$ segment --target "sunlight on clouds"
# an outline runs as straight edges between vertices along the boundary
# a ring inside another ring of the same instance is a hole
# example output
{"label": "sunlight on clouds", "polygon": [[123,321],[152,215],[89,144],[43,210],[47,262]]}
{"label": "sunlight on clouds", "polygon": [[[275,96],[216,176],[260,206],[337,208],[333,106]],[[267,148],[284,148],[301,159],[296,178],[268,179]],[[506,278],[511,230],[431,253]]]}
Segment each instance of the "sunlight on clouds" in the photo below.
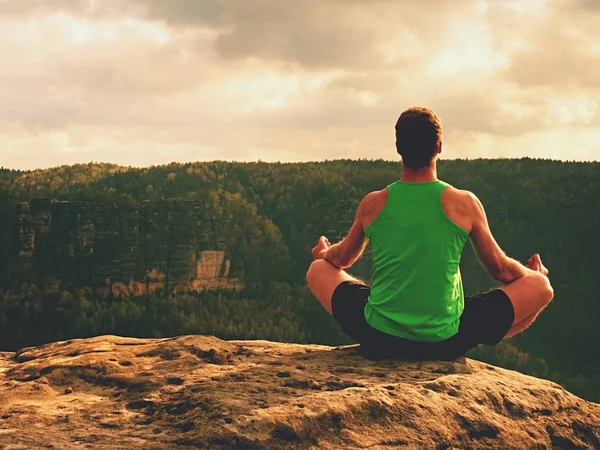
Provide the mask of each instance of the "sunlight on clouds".
{"label": "sunlight on clouds", "polygon": [[284,108],[292,100],[304,96],[309,95],[313,92],[322,88],[333,78],[334,74],[313,74],[309,75],[295,74],[282,74],[264,67],[259,71],[249,71],[238,77],[225,81],[219,88],[227,99],[233,100],[240,105],[243,112],[253,112],[257,110],[276,110]]}
{"label": "sunlight on clouds", "polygon": [[548,13],[550,0],[483,0],[483,4],[485,5],[485,9],[492,8],[503,8],[515,13],[518,18],[538,16]]}
{"label": "sunlight on clouds", "polygon": [[527,120],[533,117],[538,112],[536,108],[530,104],[518,99],[513,99],[511,100],[501,101],[497,104],[499,109],[505,117],[510,117],[514,120],[519,121]]}
{"label": "sunlight on clouds", "polygon": [[492,52],[489,46],[471,40],[469,43],[464,45],[459,50],[451,49],[443,50],[435,55],[432,59],[427,72],[428,76],[432,78],[440,78],[458,76],[470,78],[471,77],[491,74],[503,66],[507,64],[507,58]]}
{"label": "sunlight on clouds", "polygon": [[402,110],[413,105],[430,106],[439,113],[444,124],[444,158],[521,156],[588,159],[600,159],[600,82],[600,42],[596,24],[600,11],[591,7],[593,0],[574,2],[570,0],[531,0],[417,1],[347,1],[342,10],[336,0],[284,4],[279,0],[264,0],[249,7],[246,1],[146,0],[68,0],[56,7],[45,5],[34,14],[0,15],[0,131],[0,159],[10,167],[46,166],[93,160],[139,165],[215,158],[299,161],[339,158],[395,158],[393,124]]}
{"label": "sunlight on clouds", "polygon": [[550,114],[550,122],[559,125],[575,125],[579,124],[583,125],[591,123],[595,116],[599,105],[593,100],[586,98],[555,98],[550,100],[549,104]]}
{"label": "sunlight on clouds", "polygon": [[448,149],[451,151],[442,150],[442,157],[449,158],[461,157],[476,158],[491,158],[514,157],[512,152],[515,147],[521,149],[520,157],[542,158],[570,160],[598,161],[600,152],[600,130],[576,126],[571,126],[553,130],[533,132],[517,136],[498,136],[487,133],[466,133],[453,136],[452,145],[444,145],[444,149]]}
{"label": "sunlight on clouds", "polygon": [[390,64],[408,57],[416,56],[423,51],[423,46],[418,37],[413,30],[403,26],[395,26],[390,31],[389,35],[377,45],[384,58],[386,63]]}
{"label": "sunlight on clouds", "polygon": [[[56,21],[59,25],[63,27],[72,38],[73,41],[79,44],[83,44],[88,42],[92,40],[92,34],[93,32],[91,24],[82,22],[74,19],[68,16],[62,16],[61,19]],[[64,19],[72,19],[69,21]]]}
{"label": "sunlight on clouds", "polygon": [[141,36],[146,37],[154,40],[158,43],[163,45],[169,42],[171,38],[168,30],[167,29],[157,25],[157,24],[139,21],[132,18],[128,18],[124,21],[125,27],[133,29]]}
{"label": "sunlight on clouds", "polygon": [[590,57],[596,57],[600,56],[600,39],[596,38],[590,38],[588,30],[583,29],[576,24],[565,24],[562,31],[563,35],[568,38],[571,38],[580,51],[582,50],[588,53]]}
{"label": "sunlight on clouds", "polygon": [[376,105],[379,101],[381,97],[377,94],[373,92],[369,91],[361,91],[357,93],[357,95],[362,104],[369,107],[372,106]]}
{"label": "sunlight on clouds", "polygon": [[169,29],[156,23],[147,22],[130,17],[117,20],[92,20],[63,13],[57,13],[44,17],[37,22],[30,22],[31,29],[28,34],[38,39],[51,39],[57,35],[61,36],[63,43],[67,44],[90,45],[97,43],[115,44],[122,40],[131,39],[153,42],[160,45],[165,45],[172,39]]}
{"label": "sunlight on clouds", "polygon": [[[479,23],[462,18],[456,18],[448,21],[443,30],[444,35],[441,48],[432,58],[427,71],[429,77],[436,78],[459,76],[469,78],[489,75],[508,64],[508,57],[500,53],[492,47],[490,33],[485,23]],[[482,13],[478,12],[476,16],[479,20]]]}
{"label": "sunlight on clouds", "polygon": [[433,57],[429,68],[428,75],[432,78],[452,76],[459,72],[463,68],[461,62],[459,55],[459,52],[452,50],[444,50]]}
{"label": "sunlight on clouds", "polygon": [[46,25],[58,28],[62,33],[63,40],[68,43],[73,42],[79,44],[87,44],[92,41],[96,41],[112,43],[117,42],[121,37],[121,33],[117,24],[92,22],[62,13],[49,16],[41,21],[42,25]]}
{"label": "sunlight on clouds", "polygon": [[69,134],[62,132],[55,132],[49,135],[49,139],[55,148],[62,152],[71,153],[75,151],[71,144]]}
{"label": "sunlight on clouds", "polygon": [[292,96],[297,95],[300,90],[300,79],[296,76],[284,76],[274,73],[249,75],[227,81],[222,86],[222,90],[225,96],[231,99],[235,99],[241,105],[244,112],[251,112],[257,109],[279,109],[284,107]]}

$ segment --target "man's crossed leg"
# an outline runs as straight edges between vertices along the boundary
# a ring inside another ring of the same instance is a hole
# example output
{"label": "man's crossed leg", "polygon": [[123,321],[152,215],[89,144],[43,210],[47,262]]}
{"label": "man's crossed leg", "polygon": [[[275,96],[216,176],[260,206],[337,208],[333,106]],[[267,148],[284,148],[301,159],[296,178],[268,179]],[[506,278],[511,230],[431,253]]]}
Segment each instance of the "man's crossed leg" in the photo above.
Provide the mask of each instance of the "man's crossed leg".
{"label": "man's crossed leg", "polygon": [[[539,255],[535,255],[528,261],[528,267],[539,273],[524,276],[507,285],[503,285],[500,289],[504,291],[510,299],[514,309],[515,315],[512,326],[504,337],[510,337],[526,329],[537,317],[542,310],[550,303],[554,295],[553,289],[547,277],[548,272],[541,262]],[[364,282],[342,270],[337,268],[324,259],[316,259],[310,266],[307,272],[306,277],[309,288],[327,311],[332,314],[331,300],[335,289],[344,281]]]}

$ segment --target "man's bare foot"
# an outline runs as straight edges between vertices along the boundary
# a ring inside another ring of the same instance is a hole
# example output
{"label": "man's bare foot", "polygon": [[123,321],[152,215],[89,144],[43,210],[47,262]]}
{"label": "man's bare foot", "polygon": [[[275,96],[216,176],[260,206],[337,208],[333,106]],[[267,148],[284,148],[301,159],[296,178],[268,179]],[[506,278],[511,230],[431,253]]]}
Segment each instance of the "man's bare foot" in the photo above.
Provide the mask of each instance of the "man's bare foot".
{"label": "man's bare foot", "polygon": [[528,260],[527,267],[532,270],[537,271],[541,273],[546,276],[548,276],[549,271],[548,270],[543,264],[542,262],[539,254],[535,254]]}

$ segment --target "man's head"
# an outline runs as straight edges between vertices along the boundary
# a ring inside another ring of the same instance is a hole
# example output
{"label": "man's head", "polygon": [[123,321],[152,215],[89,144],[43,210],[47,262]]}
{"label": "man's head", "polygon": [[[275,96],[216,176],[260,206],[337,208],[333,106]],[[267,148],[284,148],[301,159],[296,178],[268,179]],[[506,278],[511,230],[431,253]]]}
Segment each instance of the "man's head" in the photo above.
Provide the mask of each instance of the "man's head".
{"label": "man's head", "polygon": [[440,118],[431,109],[420,107],[411,107],[401,114],[396,124],[396,147],[398,152],[401,156],[405,167],[416,169],[423,168],[431,165],[437,154],[441,152],[442,134],[442,126]]}

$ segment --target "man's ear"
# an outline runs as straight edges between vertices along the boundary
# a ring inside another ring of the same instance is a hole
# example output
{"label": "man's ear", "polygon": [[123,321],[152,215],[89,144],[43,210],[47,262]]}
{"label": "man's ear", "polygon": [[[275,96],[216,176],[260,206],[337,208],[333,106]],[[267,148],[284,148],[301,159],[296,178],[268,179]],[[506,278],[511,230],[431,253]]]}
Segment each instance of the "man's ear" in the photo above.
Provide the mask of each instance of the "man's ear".
{"label": "man's ear", "polygon": [[442,151],[442,144],[441,140],[438,144],[437,149],[437,153],[435,154],[440,154]]}

